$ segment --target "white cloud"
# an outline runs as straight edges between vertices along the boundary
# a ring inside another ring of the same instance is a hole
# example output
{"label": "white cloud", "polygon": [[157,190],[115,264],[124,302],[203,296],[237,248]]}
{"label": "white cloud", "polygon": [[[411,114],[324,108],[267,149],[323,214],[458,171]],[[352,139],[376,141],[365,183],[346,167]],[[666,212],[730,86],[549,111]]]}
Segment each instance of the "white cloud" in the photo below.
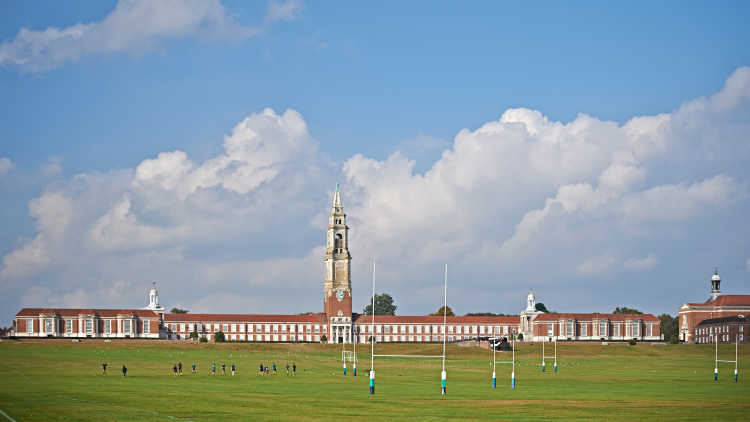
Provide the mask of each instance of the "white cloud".
{"label": "white cloud", "polygon": [[72,201],[60,193],[54,192],[49,192],[44,194],[39,198],[32,200],[29,206],[30,213],[37,221],[37,235],[29,242],[20,248],[15,250],[3,257],[3,266],[0,272],[0,278],[21,278],[36,274],[45,268],[53,258],[51,254],[53,248],[61,242],[73,215]]}
{"label": "white cloud", "polygon": [[691,185],[680,184],[676,185],[663,185],[654,187],[643,192],[636,193],[624,200],[623,207],[623,212],[626,219],[639,222],[650,221],[673,221],[689,219],[714,207],[724,207],[735,198],[740,188],[731,178],[724,175],[717,175],[713,177]]}
{"label": "white cloud", "polygon": [[12,169],[13,165],[13,164],[9,158],[5,157],[0,157],[0,177],[4,176],[6,174]]}
{"label": "white cloud", "polygon": [[651,253],[645,257],[641,258],[631,258],[625,261],[623,265],[625,269],[633,271],[644,271],[653,269],[658,263],[658,259],[655,254]]}
{"label": "white cloud", "polygon": [[[139,53],[150,50],[164,40],[184,38],[191,36],[200,36],[211,39],[243,40],[262,33],[263,27],[251,27],[238,25],[219,0],[166,0],[156,1],[134,0],[119,0],[114,10],[100,21],[85,24],[79,23],[65,28],[49,27],[42,31],[22,27],[13,40],[0,43],[0,65],[10,65],[26,71],[37,72],[49,70],[68,62],[74,62],[84,56],[118,52]],[[265,22],[293,19],[301,8],[296,0],[280,4],[272,1]]]}

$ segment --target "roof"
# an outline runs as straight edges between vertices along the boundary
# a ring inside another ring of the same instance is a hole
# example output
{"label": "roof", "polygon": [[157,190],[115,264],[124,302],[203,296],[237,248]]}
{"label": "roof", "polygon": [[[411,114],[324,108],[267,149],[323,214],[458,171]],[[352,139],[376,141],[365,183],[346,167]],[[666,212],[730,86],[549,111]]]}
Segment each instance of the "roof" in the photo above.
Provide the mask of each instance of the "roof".
{"label": "roof", "polygon": [[312,322],[316,323],[325,322],[325,315],[321,313],[300,315],[268,314],[205,314],[185,313],[177,314],[171,313],[164,315],[164,322],[288,322],[292,323],[307,322]]}
{"label": "roof", "polygon": [[709,299],[705,302],[699,303],[686,303],[686,305],[694,307],[726,306],[750,306],[750,295],[720,295],[715,299]]}
{"label": "roof", "polygon": [[737,316],[723,317],[717,318],[707,319],[700,322],[697,326],[702,326],[714,324],[731,323],[747,323],[748,319],[744,317],[740,317],[739,315]]}
{"label": "roof", "polygon": [[[520,323],[520,316],[448,316],[445,321],[450,324],[501,324],[516,325]],[[375,324],[443,324],[443,316],[399,316],[383,315],[379,316],[375,315]],[[354,322],[357,324],[367,324],[372,322],[372,315],[354,315]]]}
{"label": "roof", "polygon": [[557,321],[565,319],[583,320],[606,319],[613,321],[640,320],[649,321],[660,321],[658,318],[651,314],[612,314],[590,313],[544,313],[536,317],[534,321]]}
{"label": "roof", "polygon": [[62,308],[22,308],[16,315],[16,317],[37,317],[41,314],[54,314],[63,317],[69,317],[83,315],[95,315],[99,317],[109,318],[113,318],[119,315],[134,315],[140,318],[159,318],[159,314],[151,310],[137,309],[84,309]]}

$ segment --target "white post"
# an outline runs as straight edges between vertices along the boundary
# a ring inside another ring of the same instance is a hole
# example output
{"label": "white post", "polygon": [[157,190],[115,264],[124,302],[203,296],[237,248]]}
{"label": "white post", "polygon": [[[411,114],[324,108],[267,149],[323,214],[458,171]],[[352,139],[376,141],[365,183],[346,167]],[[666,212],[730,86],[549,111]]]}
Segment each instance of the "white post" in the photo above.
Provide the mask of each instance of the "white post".
{"label": "white post", "polygon": [[555,340],[554,345],[554,360],[553,373],[556,373],[557,371],[557,359],[556,348],[556,344],[557,342]]}
{"label": "white post", "polygon": [[718,381],[718,335],[715,334],[715,366],[714,377],[714,381]]}
{"label": "white post", "polygon": [[442,361],[441,384],[441,390],[443,397],[446,393],[446,372],[445,367],[446,345],[447,332],[446,328],[447,312],[447,273],[448,267],[445,263],[444,284],[444,310],[443,335],[443,352]]}
{"label": "white post", "polygon": [[515,387],[515,334],[512,339],[512,376],[511,383],[513,390]]}
{"label": "white post", "polygon": [[736,383],[738,380],[738,342],[739,334],[737,334],[736,337],[735,359],[735,363],[734,380]]}
{"label": "white post", "polygon": [[543,341],[542,344],[542,372],[545,372],[545,341]]}
{"label": "white post", "polygon": [[375,261],[373,258],[372,289],[372,306],[371,313],[372,311],[371,328],[371,366],[369,380],[370,378],[370,394],[374,394],[375,373],[374,370],[374,345],[376,337],[375,336],[374,324],[375,320],[375,270],[376,268]]}
{"label": "white post", "polygon": [[493,363],[492,382],[492,388],[496,388],[496,341],[495,339],[492,345],[493,349]]}

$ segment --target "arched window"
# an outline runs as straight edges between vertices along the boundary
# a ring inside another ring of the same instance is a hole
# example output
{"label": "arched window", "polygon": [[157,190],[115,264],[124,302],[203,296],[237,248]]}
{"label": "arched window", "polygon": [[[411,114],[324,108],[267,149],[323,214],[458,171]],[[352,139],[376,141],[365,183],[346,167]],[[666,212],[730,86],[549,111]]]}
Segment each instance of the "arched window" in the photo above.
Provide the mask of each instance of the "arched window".
{"label": "arched window", "polygon": [[338,233],[337,233],[335,237],[335,248],[339,250],[342,249],[343,249],[343,238],[342,234]]}

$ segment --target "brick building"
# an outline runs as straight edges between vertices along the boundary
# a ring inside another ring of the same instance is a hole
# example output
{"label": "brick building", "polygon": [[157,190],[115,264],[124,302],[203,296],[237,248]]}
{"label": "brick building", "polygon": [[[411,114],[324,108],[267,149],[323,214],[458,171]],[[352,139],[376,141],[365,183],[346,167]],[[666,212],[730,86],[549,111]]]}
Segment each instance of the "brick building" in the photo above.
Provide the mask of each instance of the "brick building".
{"label": "brick building", "polygon": [[568,340],[572,341],[583,340],[603,340],[612,341],[633,339],[650,341],[662,339],[660,331],[660,320],[652,314],[611,314],[589,313],[546,313],[538,316],[532,321],[533,335],[530,340],[539,341]]}
{"label": "brick building", "polygon": [[15,317],[13,323],[14,336],[19,337],[27,337],[96,338],[160,338],[161,315],[152,310],[146,310],[124,309],[120,310],[110,309],[77,309],[23,308]]}
{"label": "brick building", "polygon": [[695,342],[700,344],[723,343],[733,343],[737,342],[744,343],[748,343],[748,335],[750,335],[750,321],[743,315],[708,319],[704,320],[697,324],[695,328]]}
{"label": "brick building", "polygon": [[696,335],[695,331],[698,325],[704,320],[742,315],[750,315],[750,295],[728,295],[722,294],[720,287],[721,279],[716,268],[711,278],[711,285],[710,296],[708,300],[702,303],[685,303],[679,309],[679,339],[684,342],[696,342]]}
{"label": "brick building", "polygon": [[[140,310],[74,309],[48,309],[24,308],[14,318],[14,334],[19,337],[162,338],[176,340],[189,339],[192,332],[211,341],[220,330],[228,341],[275,342],[319,342],[325,338],[328,343],[368,343],[372,337],[379,342],[442,342],[444,337],[449,342],[494,336],[508,336],[521,332],[526,339],[541,340],[547,338],[547,326],[553,326],[556,339],[577,340],[606,338],[610,340],[636,338],[649,340],[659,339],[658,320],[651,315],[623,316],[596,314],[544,314],[535,310],[535,298],[531,292],[527,299],[527,309],[518,316],[449,316],[444,328],[442,316],[376,316],[373,324],[373,317],[352,313],[351,260],[348,238],[349,232],[339,190],[337,186],[326,232],[326,251],[323,257],[323,312],[305,315],[217,314],[166,313],[161,305],[155,283],[149,292],[149,305]],[[607,321],[607,337],[588,327],[594,324],[598,327],[601,321]],[[577,331],[574,335],[568,335],[566,330],[571,321]]]}

